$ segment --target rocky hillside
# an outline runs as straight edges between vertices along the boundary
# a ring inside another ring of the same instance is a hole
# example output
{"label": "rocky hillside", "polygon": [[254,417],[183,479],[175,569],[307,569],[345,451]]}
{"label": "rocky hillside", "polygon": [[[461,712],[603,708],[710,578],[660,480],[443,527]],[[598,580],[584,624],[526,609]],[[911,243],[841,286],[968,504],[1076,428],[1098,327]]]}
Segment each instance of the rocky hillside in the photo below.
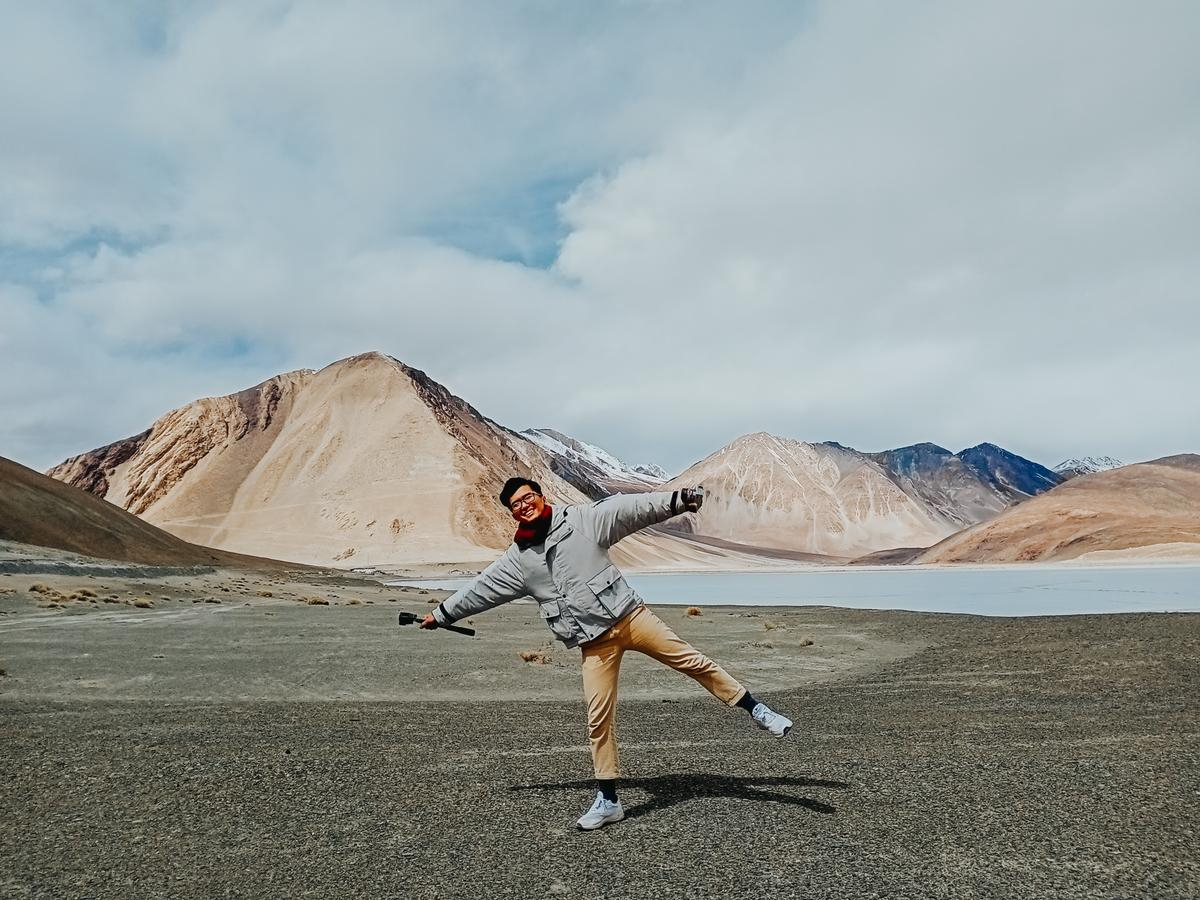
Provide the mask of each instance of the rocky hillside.
{"label": "rocky hillside", "polygon": [[1045,493],[1014,506],[991,521],[957,533],[925,551],[914,560],[919,563],[1048,561],[1087,558],[1095,560],[1123,558],[1200,558],[1200,455],[1186,454],[1075,477]]}
{"label": "rocky hillside", "polygon": [[281,566],[273,560],[257,559],[188,543],[99,498],[93,494],[58,481],[5,458],[0,458],[0,539],[69,551],[108,560],[166,566],[222,565],[273,569]]}
{"label": "rocky hillside", "polygon": [[858,452],[830,444],[812,444],[759,432],[741,437],[694,465],[666,484],[667,489],[703,484],[709,494],[701,511],[678,521],[695,533],[746,544],[842,557],[850,557],[897,546],[928,546],[954,531],[954,526],[930,514],[928,510],[894,483],[878,464]]}
{"label": "rocky hillside", "polygon": [[1062,475],[991,443],[983,443],[959,452],[958,457],[987,484],[1010,502],[1018,502],[1053,488],[1064,480]]}

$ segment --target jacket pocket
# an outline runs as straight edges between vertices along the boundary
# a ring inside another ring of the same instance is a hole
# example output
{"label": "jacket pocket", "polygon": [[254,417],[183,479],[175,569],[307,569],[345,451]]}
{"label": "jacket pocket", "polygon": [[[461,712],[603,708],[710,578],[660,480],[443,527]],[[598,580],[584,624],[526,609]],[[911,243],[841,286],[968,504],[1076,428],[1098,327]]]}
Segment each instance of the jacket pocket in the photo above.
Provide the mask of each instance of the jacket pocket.
{"label": "jacket pocket", "polygon": [[587,583],[592,592],[598,595],[607,590],[614,584],[621,579],[622,576],[619,570],[613,565],[609,565],[596,575],[589,579]]}
{"label": "jacket pocket", "polygon": [[619,609],[627,598],[629,590],[623,579],[622,573],[613,565],[609,565],[586,581],[588,587],[604,610],[610,615],[616,615]]}
{"label": "jacket pocket", "polygon": [[562,615],[559,600],[539,601],[539,615],[554,634],[561,639],[569,639],[574,636],[571,626]]}

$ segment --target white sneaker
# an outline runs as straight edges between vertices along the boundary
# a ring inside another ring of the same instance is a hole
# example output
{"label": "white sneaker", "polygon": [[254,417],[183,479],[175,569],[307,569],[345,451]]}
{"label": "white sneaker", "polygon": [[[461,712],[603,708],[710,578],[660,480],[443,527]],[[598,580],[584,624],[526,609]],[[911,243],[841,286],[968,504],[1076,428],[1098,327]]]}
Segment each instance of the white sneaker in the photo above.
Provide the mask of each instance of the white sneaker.
{"label": "white sneaker", "polygon": [[763,703],[759,702],[754,707],[751,713],[752,719],[757,726],[777,737],[782,737],[787,734],[793,724],[791,720],[784,716],[774,712]]}
{"label": "white sneaker", "polygon": [[577,824],[580,829],[587,830],[597,829],[605,825],[619,821],[624,818],[624,812],[619,800],[615,802],[606,800],[601,792],[598,792],[595,801],[589,810],[577,820]]}

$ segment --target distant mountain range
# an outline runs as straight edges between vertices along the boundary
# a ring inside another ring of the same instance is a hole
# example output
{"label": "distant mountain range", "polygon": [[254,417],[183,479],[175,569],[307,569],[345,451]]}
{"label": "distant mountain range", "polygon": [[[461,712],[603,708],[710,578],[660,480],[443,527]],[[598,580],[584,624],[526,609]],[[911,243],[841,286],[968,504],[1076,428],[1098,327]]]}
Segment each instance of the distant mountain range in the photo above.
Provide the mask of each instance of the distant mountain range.
{"label": "distant mountain range", "polygon": [[742,436],[670,479],[656,465],[628,465],[601,448],[546,427],[517,432],[493,421],[422,372],[381,353],[366,353],[314,370],[287,372],[233,395],[202,399],[167,413],[141,433],[68,459],[46,474],[89,491],[190,542],[259,556],[345,566],[402,562],[486,560],[510,541],[514,523],[495,499],[503,480],[515,473],[537,479],[555,502],[580,502],[612,494],[704,484],[710,496],[703,509],[620,545],[618,556],[640,566],[720,565],[741,554],[848,559],[891,549],[931,547],[965,528],[974,527],[1060,485],[1067,477],[987,442],[954,453],[929,442],[870,454],[833,442],[811,443],[760,432]]}
{"label": "distant mountain range", "polygon": [[665,486],[674,488],[702,482],[712,496],[698,514],[680,521],[675,527],[755,545],[851,557],[887,548],[928,546],[964,527],[992,518],[1006,507],[1057,485],[1062,478],[1041,466],[988,443],[955,454],[933,444],[920,444],[880,453],[864,453],[835,442],[809,443],[759,432],[742,437],[684,471]]}

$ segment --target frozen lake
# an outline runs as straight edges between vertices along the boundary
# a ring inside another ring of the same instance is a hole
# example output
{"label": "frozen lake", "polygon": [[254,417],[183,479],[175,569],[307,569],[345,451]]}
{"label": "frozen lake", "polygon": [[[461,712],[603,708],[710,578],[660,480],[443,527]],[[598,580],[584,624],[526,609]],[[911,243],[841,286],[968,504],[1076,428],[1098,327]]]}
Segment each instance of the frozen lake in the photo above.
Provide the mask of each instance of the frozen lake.
{"label": "frozen lake", "polygon": [[[752,573],[696,573],[630,574],[626,579],[651,604],[794,606],[805,605],[963,613],[999,616],[1017,616],[1159,611],[1200,611],[1200,565],[1166,565],[1139,567],[1030,566],[1022,567],[940,569],[908,568],[839,569]],[[467,578],[427,580],[396,580],[388,583],[455,590],[471,581]]]}

